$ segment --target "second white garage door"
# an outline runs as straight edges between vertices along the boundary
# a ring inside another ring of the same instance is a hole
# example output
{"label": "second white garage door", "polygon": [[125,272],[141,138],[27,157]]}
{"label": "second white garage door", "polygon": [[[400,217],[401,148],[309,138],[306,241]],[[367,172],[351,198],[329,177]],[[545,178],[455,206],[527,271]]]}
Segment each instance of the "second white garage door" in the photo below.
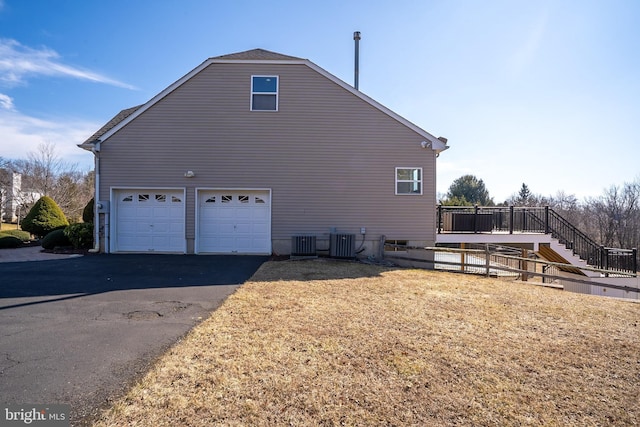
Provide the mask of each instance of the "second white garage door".
{"label": "second white garage door", "polygon": [[198,206],[197,253],[204,253],[267,254],[271,254],[271,203],[269,190],[198,190]]}

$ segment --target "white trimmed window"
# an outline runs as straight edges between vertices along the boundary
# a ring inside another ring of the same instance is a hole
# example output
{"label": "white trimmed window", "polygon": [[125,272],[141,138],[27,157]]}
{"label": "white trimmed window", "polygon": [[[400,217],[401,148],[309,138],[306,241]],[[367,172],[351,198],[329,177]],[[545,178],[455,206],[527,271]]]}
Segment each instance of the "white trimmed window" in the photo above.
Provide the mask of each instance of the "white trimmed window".
{"label": "white trimmed window", "polygon": [[396,195],[422,195],[422,168],[416,168],[396,167],[395,171],[396,179],[395,177],[396,187]]}
{"label": "white trimmed window", "polygon": [[251,111],[278,111],[278,76],[256,76],[251,76]]}

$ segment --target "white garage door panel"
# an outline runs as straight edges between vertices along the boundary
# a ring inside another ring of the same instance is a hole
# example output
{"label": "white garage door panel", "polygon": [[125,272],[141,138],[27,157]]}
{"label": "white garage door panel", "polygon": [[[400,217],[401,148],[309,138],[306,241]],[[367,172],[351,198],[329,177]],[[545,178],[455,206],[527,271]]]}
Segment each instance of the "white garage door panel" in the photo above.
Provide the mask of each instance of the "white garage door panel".
{"label": "white garage door panel", "polygon": [[113,247],[115,251],[147,252],[151,251],[164,252],[185,252],[185,212],[184,193],[180,190],[142,190],[118,190],[114,192],[116,197],[115,228]]}
{"label": "white garage door panel", "polygon": [[263,190],[201,190],[198,194],[198,252],[207,253],[269,254],[271,249],[270,192]]}

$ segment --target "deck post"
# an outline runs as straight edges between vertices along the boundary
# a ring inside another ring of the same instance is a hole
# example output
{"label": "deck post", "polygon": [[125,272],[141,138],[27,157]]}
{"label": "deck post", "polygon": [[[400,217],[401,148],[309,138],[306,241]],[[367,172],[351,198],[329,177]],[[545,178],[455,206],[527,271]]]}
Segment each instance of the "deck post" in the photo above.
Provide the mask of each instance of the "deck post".
{"label": "deck post", "polygon": [[605,265],[606,265],[605,249],[603,245],[602,244],[599,248],[599,268],[606,269]]}
{"label": "deck post", "polygon": [[[528,281],[528,273],[527,275],[528,269],[528,262],[524,259],[521,261],[522,279],[524,282]],[[522,250],[522,258],[529,258],[528,257],[528,251],[525,247]]]}
{"label": "deck post", "polygon": [[514,228],[514,207],[513,205],[509,207],[509,234],[513,234]]}
{"label": "deck post", "polygon": [[440,234],[441,234],[442,228],[442,205],[440,204],[437,209],[437,218],[438,222],[437,233]]}
{"label": "deck post", "polygon": [[485,263],[486,273],[486,277],[490,277],[490,252],[489,245],[487,242],[485,245]]}
{"label": "deck post", "polygon": [[545,206],[545,234],[550,234],[549,215],[549,206]]}
{"label": "deck post", "polygon": [[632,248],[633,258],[632,262],[633,270],[634,273],[637,273],[637,248]]}
{"label": "deck post", "polygon": [[[461,260],[460,258],[461,273],[465,271],[465,253],[464,251],[460,253]],[[461,243],[460,246],[461,249],[466,249],[466,245],[465,243]]]}
{"label": "deck post", "polygon": [[477,221],[479,209],[478,205],[475,205],[474,210],[474,217],[473,221],[474,227],[474,234],[477,234],[478,230],[477,223],[479,221]]}

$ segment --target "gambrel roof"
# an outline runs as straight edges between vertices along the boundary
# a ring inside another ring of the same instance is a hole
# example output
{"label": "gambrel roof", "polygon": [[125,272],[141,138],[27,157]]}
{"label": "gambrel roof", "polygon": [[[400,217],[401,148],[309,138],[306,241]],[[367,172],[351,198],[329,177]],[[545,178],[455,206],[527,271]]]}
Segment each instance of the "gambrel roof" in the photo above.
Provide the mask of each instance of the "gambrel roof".
{"label": "gambrel roof", "polygon": [[213,57],[208,59],[181,78],[143,105],[126,109],[120,112],[104,126],[83,143],[78,145],[81,149],[92,150],[96,144],[104,141],[138,116],[200,72],[212,64],[219,63],[235,63],[242,62],[247,63],[298,64],[307,66],[379,110],[416,132],[428,141],[432,149],[438,153],[447,149],[446,139],[437,138],[366,95],[307,59],[290,56],[262,49],[255,49],[247,51]]}

